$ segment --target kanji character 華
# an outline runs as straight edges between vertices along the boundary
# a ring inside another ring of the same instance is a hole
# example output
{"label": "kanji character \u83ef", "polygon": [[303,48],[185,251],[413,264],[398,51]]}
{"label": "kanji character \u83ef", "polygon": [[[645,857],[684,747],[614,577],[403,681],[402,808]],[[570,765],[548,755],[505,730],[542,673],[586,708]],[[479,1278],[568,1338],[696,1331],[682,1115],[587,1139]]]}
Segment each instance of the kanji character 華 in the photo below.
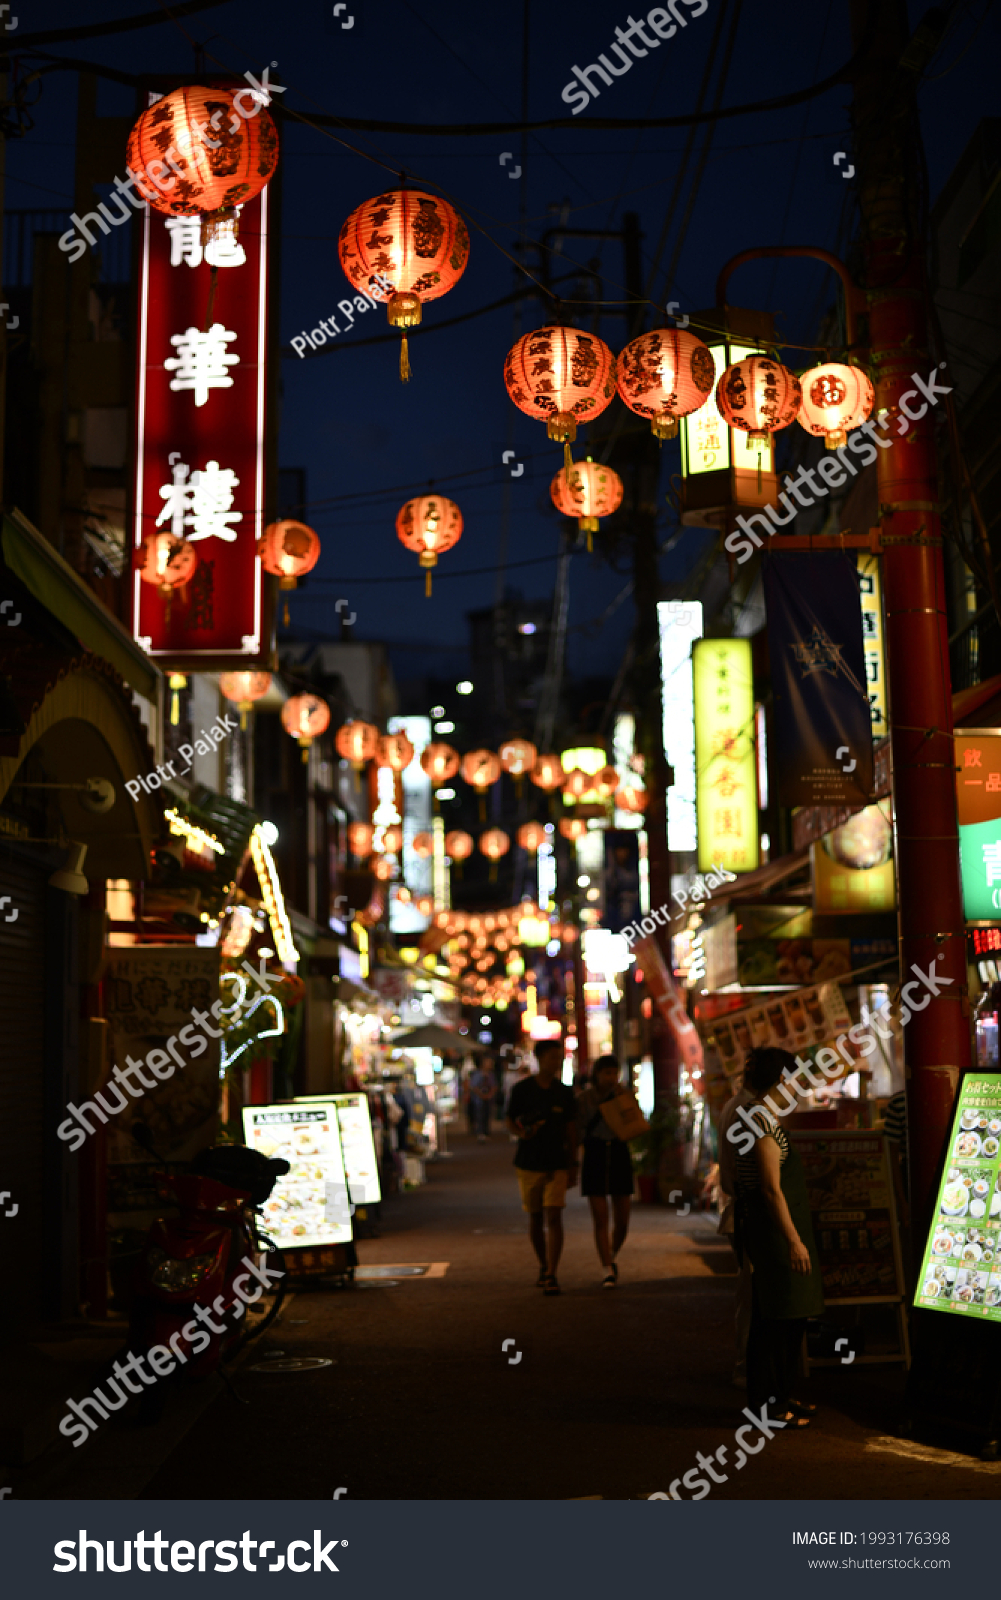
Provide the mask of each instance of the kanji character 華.
{"label": "kanji character \u83ef", "polygon": [[183,334],[171,335],[171,342],[177,349],[178,354],[163,361],[165,369],[177,373],[170,383],[171,391],[193,391],[197,408],[207,403],[210,389],[233,387],[234,380],[225,369],[240,362],[238,355],[227,350],[227,342],[236,338],[236,332],[227,331],[221,323],[214,323],[207,333],[190,326]]}

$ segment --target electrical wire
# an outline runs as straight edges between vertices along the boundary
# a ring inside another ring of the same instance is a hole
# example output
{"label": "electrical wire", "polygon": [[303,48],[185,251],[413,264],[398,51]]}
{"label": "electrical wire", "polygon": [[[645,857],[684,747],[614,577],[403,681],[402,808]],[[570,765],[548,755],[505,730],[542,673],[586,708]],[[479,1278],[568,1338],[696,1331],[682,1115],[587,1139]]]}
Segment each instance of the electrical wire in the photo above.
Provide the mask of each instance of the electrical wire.
{"label": "electrical wire", "polygon": [[[128,18],[120,19],[104,23],[81,25],[20,36],[16,39],[0,39],[0,56],[28,49],[40,44],[57,43],[66,40],[78,40],[135,30],[162,24],[166,19],[160,10]],[[227,0],[182,0],[172,7],[175,15],[187,15],[200,12],[224,4]]]}

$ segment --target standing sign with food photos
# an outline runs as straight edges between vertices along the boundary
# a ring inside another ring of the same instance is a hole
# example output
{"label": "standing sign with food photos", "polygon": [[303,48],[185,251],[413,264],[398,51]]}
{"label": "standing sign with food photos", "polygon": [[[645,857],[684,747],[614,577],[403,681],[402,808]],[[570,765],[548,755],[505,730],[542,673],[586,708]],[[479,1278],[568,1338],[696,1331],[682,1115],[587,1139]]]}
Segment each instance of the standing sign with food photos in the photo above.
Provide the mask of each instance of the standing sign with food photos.
{"label": "standing sign with food photos", "polygon": [[905,1288],[891,1172],[885,1138],[881,1133],[846,1130],[816,1134],[792,1131],[790,1137],[802,1160],[821,1270],[825,1304],[901,1301]]}
{"label": "standing sign with food photos", "polygon": [[757,1006],[716,1020],[711,1024],[713,1040],[729,1076],[742,1071],[745,1056],[754,1047],[778,1047],[794,1054],[833,1039],[851,1027],[851,1020],[838,984],[831,982],[785,994],[779,994],[763,999]]}
{"label": "standing sign with food photos", "polygon": [[962,1081],[933,1223],[929,1233],[914,1301],[916,1307],[1001,1322],[1001,1075],[970,1073]]}
{"label": "standing sign with food photos", "polygon": [[295,1096],[295,1104],[315,1104],[322,1101],[335,1105],[350,1203],[357,1206],[378,1204],[382,1196],[368,1099],[365,1094],[337,1094],[323,1097],[307,1096]]}
{"label": "standing sign with food photos", "polygon": [[270,1197],[262,1208],[265,1230],[281,1250],[329,1245],[352,1240],[352,1226],[336,1108],[332,1101],[299,1106],[294,1104],[244,1107],[242,1114],[245,1144],[270,1158],[283,1159],[290,1163],[290,1172],[278,1180]]}

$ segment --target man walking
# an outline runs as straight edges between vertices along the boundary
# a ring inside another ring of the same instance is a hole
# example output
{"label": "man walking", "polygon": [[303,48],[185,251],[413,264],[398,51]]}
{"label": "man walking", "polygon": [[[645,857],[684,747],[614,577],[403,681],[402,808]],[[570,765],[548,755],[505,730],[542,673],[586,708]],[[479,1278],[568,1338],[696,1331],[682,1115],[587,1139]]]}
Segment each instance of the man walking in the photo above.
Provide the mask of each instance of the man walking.
{"label": "man walking", "polygon": [[497,1092],[496,1080],[490,1064],[490,1058],[487,1058],[485,1064],[478,1066],[470,1076],[469,1083],[472,1108],[471,1122],[475,1127],[479,1142],[485,1142],[489,1138],[491,1119],[491,1108]]}
{"label": "man walking", "polygon": [[564,1051],[560,1040],[544,1040],[536,1046],[538,1073],[513,1085],[508,1104],[508,1127],[519,1138],[514,1163],[517,1169],[523,1209],[529,1214],[529,1234],[540,1268],[537,1283],[549,1297],[560,1293],[556,1272],[563,1247],[562,1213],[567,1189],[577,1183],[576,1099],[572,1088],[560,1080]]}

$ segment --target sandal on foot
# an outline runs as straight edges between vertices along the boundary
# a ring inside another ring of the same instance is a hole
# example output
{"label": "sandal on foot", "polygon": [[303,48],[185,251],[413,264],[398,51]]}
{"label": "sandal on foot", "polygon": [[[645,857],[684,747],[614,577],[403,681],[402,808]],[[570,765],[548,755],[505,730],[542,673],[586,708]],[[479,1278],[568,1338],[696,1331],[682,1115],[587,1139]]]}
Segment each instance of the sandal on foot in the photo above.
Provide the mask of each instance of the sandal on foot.
{"label": "sandal on foot", "polygon": [[781,1423],[783,1432],[798,1431],[809,1427],[811,1423],[808,1417],[800,1416],[794,1410],[790,1410],[773,1419],[773,1423]]}
{"label": "sandal on foot", "polygon": [[616,1287],[616,1276],[614,1272],[610,1270],[602,1280],[602,1287],[608,1289]]}
{"label": "sandal on foot", "polygon": [[798,1417],[811,1417],[815,1415],[817,1410],[816,1404],[791,1399],[789,1402],[789,1409]]}
{"label": "sandal on foot", "polygon": [[552,1275],[548,1275],[543,1288],[543,1294],[546,1296],[554,1296],[559,1295],[561,1291],[556,1277]]}

